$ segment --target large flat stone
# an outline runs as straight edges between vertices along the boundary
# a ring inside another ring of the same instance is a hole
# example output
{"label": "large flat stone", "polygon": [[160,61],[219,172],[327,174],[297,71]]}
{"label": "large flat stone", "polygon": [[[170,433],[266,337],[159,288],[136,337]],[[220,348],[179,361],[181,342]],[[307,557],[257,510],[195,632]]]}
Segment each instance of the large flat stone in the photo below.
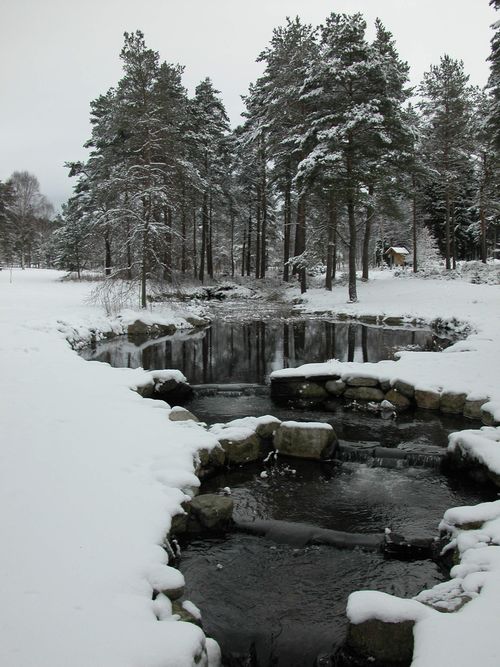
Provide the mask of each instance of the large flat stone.
{"label": "large flat stone", "polygon": [[318,460],[331,457],[337,445],[337,437],[332,427],[327,424],[317,423],[283,422],[277,430],[274,437],[274,446],[281,454],[299,458],[314,459]]}
{"label": "large flat stone", "polygon": [[354,376],[356,377],[347,378],[347,384],[351,387],[377,387],[379,383],[378,379],[372,377]]}
{"label": "large flat stone", "polygon": [[385,394],[385,399],[391,402],[397,410],[404,410],[410,407],[410,399],[395,389],[392,389]]}
{"label": "large flat stone", "polygon": [[393,384],[393,388],[405,396],[410,399],[414,398],[415,390],[414,386],[402,380],[398,380]]}
{"label": "large flat stone", "polygon": [[384,394],[381,389],[374,387],[368,387],[360,386],[358,387],[348,387],[345,392],[344,395],[345,398],[349,399],[380,402],[385,399]]}
{"label": "large flat stone", "polygon": [[467,394],[463,393],[443,392],[441,396],[440,407],[441,411],[446,413],[457,414],[463,413],[464,408]]}
{"label": "large flat stone", "polygon": [[418,407],[424,409],[439,410],[440,406],[440,401],[441,397],[440,393],[430,390],[415,390],[415,401]]}
{"label": "large flat stone", "polygon": [[189,512],[188,531],[195,532],[200,529],[210,531],[223,532],[229,529],[232,524],[232,516],[234,504],[231,497],[214,494],[204,494],[193,498],[190,504]]}

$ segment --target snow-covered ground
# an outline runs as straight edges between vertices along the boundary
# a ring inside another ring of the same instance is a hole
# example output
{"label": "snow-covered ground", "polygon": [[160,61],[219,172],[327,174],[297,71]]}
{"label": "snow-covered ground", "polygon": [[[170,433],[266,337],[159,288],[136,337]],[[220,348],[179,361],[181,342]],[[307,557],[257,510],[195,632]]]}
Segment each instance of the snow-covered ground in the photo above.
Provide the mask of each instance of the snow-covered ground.
{"label": "snow-covered ground", "polygon": [[[167,404],[142,398],[129,387],[141,381],[141,371],[118,370],[101,363],[85,361],[71,350],[66,340],[69,322],[81,336],[96,326],[110,328],[101,308],[86,303],[92,283],[56,282],[62,274],[48,271],[16,271],[10,284],[8,271],[0,271],[0,433],[0,523],[3,543],[0,552],[0,665],[12,667],[189,667],[201,656],[200,665],[207,665],[204,633],[193,624],[176,621],[164,596],[153,602],[152,590],[178,587],[183,575],[169,566],[162,544],[172,517],[185,497],[182,490],[199,484],[193,472],[193,456],[199,448],[216,442],[201,429],[169,422]],[[209,653],[217,653],[213,643],[208,641]]]}

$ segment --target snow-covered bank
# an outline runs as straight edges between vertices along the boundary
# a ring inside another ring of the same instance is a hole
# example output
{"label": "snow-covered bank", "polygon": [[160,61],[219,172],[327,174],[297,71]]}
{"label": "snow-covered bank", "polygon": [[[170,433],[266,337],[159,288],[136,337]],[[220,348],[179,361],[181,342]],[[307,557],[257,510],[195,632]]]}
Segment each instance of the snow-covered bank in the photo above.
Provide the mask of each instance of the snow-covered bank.
{"label": "snow-covered bank", "polygon": [[[299,308],[303,312],[322,312],[354,317],[380,317],[403,318],[409,321],[432,322],[439,319],[455,327],[461,323],[467,324],[473,330],[466,339],[458,342],[443,352],[400,352],[398,361],[386,361],[375,364],[341,364],[346,373],[369,375],[395,381],[400,380],[422,390],[455,393],[465,393],[470,400],[488,398],[488,403],[484,406],[491,414],[495,421],[500,422],[500,304],[500,285],[471,284],[460,280],[450,281],[436,280],[396,279],[390,271],[374,273],[375,280],[359,284],[359,303],[346,303],[344,290],[336,290],[330,293],[323,290],[313,290],[307,294]],[[328,374],[328,366],[316,365],[315,374]],[[275,376],[293,375],[294,370],[288,369]]]}
{"label": "snow-covered bank", "polygon": [[[466,339],[439,353],[401,352],[399,360],[367,364],[341,364],[337,362],[302,367],[304,376],[339,374],[343,377],[370,376],[395,382],[399,380],[422,390],[466,395],[469,400],[489,399],[485,406],[495,423],[500,421],[500,286],[471,284],[461,281],[423,280],[397,280],[387,271],[371,282],[359,286],[360,303],[345,304],[345,293],[316,291],[305,297],[301,309],[305,312],[323,312],[340,313],[357,318],[361,316],[404,317],[409,320],[430,322],[438,318],[466,323],[474,330]],[[355,625],[371,618],[385,622],[414,621],[413,635],[415,640],[412,667],[467,667],[472,664],[495,667],[500,663],[500,643],[497,626],[500,615],[500,501],[475,507],[455,508],[445,514],[441,527],[449,532],[458,551],[460,562],[451,572],[452,580],[418,596],[416,600],[405,601],[378,593],[361,591],[351,595],[347,613]],[[480,430],[466,430],[450,437],[450,449],[458,448],[496,473],[500,472],[500,428],[486,427]],[[290,377],[302,373],[301,369],[290,369],[278,373],[277,377]],[[454,614],[441,612],[459,608]]]}
{"label": "snow-covered bank", "polygon": [[[85,304],[92,284],[60,283],[57,271],[16,271],[10,284],[7,270],[0,273],[1,376],[0,403],[2,443],[0,449],[0,508],[3,545],[0,556],[2,601],[0,615],[0,662],[7,667],[178,667],[207,664],[205,636],[194,624],[174,621],[167,598],[161,597],[162,605],[152,600],[152,590],[178,587],[181,575],[167,564],[166,552],[162,547],[173,514],[178,511],[188,489],[199,483],[193,471],[193,457],[199,448],[213,446],[217,440],[199,429],[169,421],[167,405],[143,398],[129,388],[145,380],[140,371],[113,369],[105,364],[86,362],[72,351],[65,338],[71,325],[76,333],[106,328],[108,321],[99,308]],[[213,643],[208,642],[209,652],[216,653]]]}

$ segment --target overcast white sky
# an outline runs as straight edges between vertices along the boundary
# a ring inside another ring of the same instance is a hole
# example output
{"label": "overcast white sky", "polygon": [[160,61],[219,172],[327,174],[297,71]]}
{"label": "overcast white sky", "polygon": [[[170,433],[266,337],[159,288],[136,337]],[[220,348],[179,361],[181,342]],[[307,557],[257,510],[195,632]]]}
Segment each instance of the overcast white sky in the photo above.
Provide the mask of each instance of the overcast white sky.
{"label": "overcast white sky", "polygon": [[472,84],[485,85],[488,75],[487,57],[494,13],[485,0],[0,0],[0,180],[4,180],[15,170],[27,170],[37,175],[43,192],[57,206],[71,194],[71,182],[63,165],[64,161],[84,158],[83,144],[89,136],[89,102],[115,84],[121,76],[119,57],[123,32],[140,29],[145,33],[147,45],[159,51],[162,59],[186,65],[184,84],[192,91],[200,79],[210,76],[222,94],[233,124],[237,124],[242,106],[240,96],[262,71],[254,59],[269,42],[274,27],[283,23],[286,16],[297,16],[317,26],[331,12],[362,12],[370,24],[378,16],[394,34],[400,54],[410,64],[412,83],[419,83],[423,73],[445,53],[463,59]]}

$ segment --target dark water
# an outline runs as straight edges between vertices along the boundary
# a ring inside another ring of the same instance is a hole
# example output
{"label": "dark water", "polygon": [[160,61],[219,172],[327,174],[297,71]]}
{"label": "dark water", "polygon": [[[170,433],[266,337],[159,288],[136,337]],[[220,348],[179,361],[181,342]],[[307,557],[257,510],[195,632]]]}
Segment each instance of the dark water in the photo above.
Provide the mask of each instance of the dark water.
{"label": "dark water", "polygon": [[413,349],[443,349],[450,341],[438,337],[429,330],[396,329],[362,325],[358,323],[341,323],[315,319],[274,321],[264,320],[248,322],[216,321],[208,328],[190,334],[179,332],[171,336],[139,343],[124,336],[98,344],[95,348],[83,350],[82,355],[88,359],[104,361],[116,367],[142,367],[148,370],[153,369],[176,368],[184,373],[191,384],[218,383],[265,383],[273,370],[336,358],[342,361],[376,361],[392,358],[398,349],[409,346]]}
{"label": "dark water", "polygon": [[[245,534],[233,534],[224,539],[193,541],[184,552],[180,567],[186,577],[188,597],[202,610],[205,630],[219,641],[229,664],[239,664],[234,656],[254,654],[253,666],[312,667],[319,655],[331,655],[344,641],[346,628],[345,607],[349,592],[367,588],[410,597],[446,578],[437,565],[429,560],[410,562],[385,560],[381,553],[359,550],[343,550],[325,546],[296,547]],[[438,521],[448,506],[478,502],[477,489],[425,469],[390,470],[351,463],[328,469],[315,463],[294,460],[267,469],[268,477],[260,478],[262,466],[218,476],[204,485],[204,491],[211,493],[229,485],[236,506],[235,517],[242,520],[258,518],[305,522],[325,528],[364,533],[378,533],[389,527],[409,537],[435,535]]]}

